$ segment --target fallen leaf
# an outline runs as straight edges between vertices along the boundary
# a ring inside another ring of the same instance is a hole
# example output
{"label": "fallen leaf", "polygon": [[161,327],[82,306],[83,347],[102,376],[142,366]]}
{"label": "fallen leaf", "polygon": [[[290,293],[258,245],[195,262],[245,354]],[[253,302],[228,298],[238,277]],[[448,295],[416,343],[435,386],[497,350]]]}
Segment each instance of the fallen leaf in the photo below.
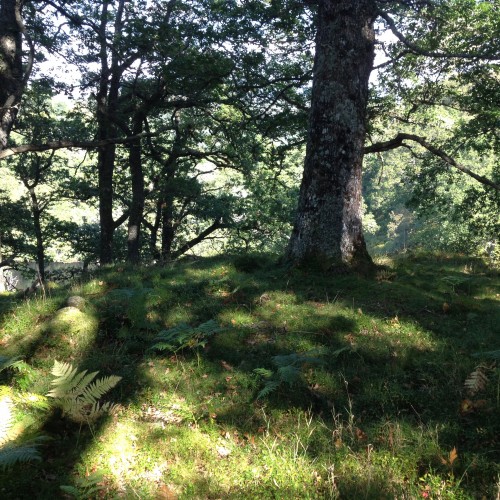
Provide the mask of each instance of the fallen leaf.
{"label": "fallen leaf", "polygon": [[367,439],[367,435],[365,432],[358,428],[355,429],[356,437],[358,440],[359,441],[363,441]]}
{"label": "fallen leaf", "polygon": [[225,361],[223,360],[221,360],[220,363],[223,368],[228,371],[234,371],[234,367]]}
{"label": "fallen leaf", "polygon": [[468,400],[469,399],[465,399],[461,401],[460,408],[460,413],[465,414],[470,413],[474,408],[472,401]]}
{"label": "fallen leaf", "polygon": [[170,488],[166,485],[164,484],[160,486],[155,495],[155,500],[176,500],[177,496],[175,492]]}
{"label": "fallen leaf", "polygon": [[456,447],[454,447],[450,452],[448,457],[447,458],[443,458],[442,456],[439,457],[441,462],[443,465],[452,466],[454,462],[458,457],[458,453],[456,449]]}

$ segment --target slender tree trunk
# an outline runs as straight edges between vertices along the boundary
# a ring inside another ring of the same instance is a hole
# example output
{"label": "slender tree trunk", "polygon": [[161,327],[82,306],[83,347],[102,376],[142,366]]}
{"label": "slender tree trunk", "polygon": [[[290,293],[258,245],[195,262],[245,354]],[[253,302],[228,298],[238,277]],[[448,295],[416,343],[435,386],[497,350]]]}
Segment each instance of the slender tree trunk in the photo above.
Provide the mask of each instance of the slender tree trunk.
{"label": "slender tree trunk", "polygon": [[168,186],[168,182],[166,191],[163,197],[162,212],[162,222],[161,245],[161,260],[164,262],[171,260],[172,254],[172,247],[175,236],[175,228],[173,218],[173,205],[174,197],[172,191]]}
{"label": "slender tree trunk", "polygon": [[[144,177],[142,165],[142,151],[140,138],[137,141],[132,143],[130,147],[129,164],[131,173],[132,189],[132,201],[129,212],[128,231],[128,239],[127,243],[128,247],[127,261],[133,264],[138,264],[140,260],[140,242],[141,224],[143,216],[144,206]],[[142,120],[134,128],[134,134],[142,132]]]}
{"label": "slender tree trunk", "polygon": [[160,198],[156,203],[155,218],[154,222],[151,226],[150,231],[150,243],[149,241],[151,255],[152,255],[154,259],[161,260],[161,254],[157,248],[158,234],[160,227],[161,223],[161,219],[162,209],[163,200]]}
{"label": "slender tree trunk", "polygon": [[374,59],[374,34],[373,23],[376,16],[376,8],[374,0],[319,0],[318,20],[311,107],[305,164],[296,219],[287,251],[287,258],[294,264],[318,264],[324,269],[352,267],[371,263],[363,238],[361,220],[361,175],[369,78]]}
{"label": "slender tree trunk", "polygon": [[[101,46],[100,53],[101,72],[97,100],[97,111],[98,133],[99,140],[107,139],[111,137],[116,137],[116,128],[111,118],[116,114],[122,69],[120,67],[116,50],[112,50],[111,65],[108,64],[108,48],[107,31],[110,0],[105,0],[102,6],[99,38]],[[113,261],[113,238],[115,227],[113,216],[113,177],[115,164],[116,148],[115,143],[100,148],[98,155],[99,187],[100,242],[100,264],[107,264]],[[124,0],[120,0],[117,9],[114,25],[115,36],[121,35]]]}
{"label": "slender tree trunk", "polygon": [[0,3],[0,151],[6,148],[8,142],[8,138],[16,118],[24,84],[23,80],[22,53],[22,24],[20,20],[21,12],[21,0],[1,0]]}
{"label": "slender tree trunk", "polygon": [[45,283],[46,276],[45,273],[45,260],[44,245],[41,224],[41,215],[43,210],[40,206],[34,187],[29,187],[29,193],[31,201],[33,221],[33,225],[36,239],[36,250],[38,269],[39,276],[41,283]]}

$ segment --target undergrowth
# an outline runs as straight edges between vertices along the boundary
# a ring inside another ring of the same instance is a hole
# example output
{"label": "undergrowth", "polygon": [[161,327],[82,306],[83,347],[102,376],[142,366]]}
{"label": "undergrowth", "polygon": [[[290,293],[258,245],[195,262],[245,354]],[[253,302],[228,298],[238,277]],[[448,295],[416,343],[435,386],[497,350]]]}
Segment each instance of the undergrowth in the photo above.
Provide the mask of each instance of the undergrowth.
{"label": "undergrowth", "polygon": [[[384,261],[385,268],[372,279],[346,275],[335,276],[283,268],[267,257],[253,255],[248,258],[215,258],[137,269],[120,266],[99,271],[66,287],[54,288],[49,296],[25,298],[11,295],[0,296],[0,393],[5,415],[0,453],[25,446],[25,456],[8,460],[0,474],[0,498],[59,498],[62,494],[77,498],[441,498],[497,498],[500,479],[499,276],[480,260],[454,256],[414,256]],[[109,389],[114,411],[101,416],[102,406],[94,407],[105,390]],[[86,302],[82,312],[64,306],[69,296],[81,296]],[[91,426],[73,422],[68,416],[78,401],[80,422],[93,420]],[[55,376],[65,381],[54,385],[54,362],[60,360]]]}

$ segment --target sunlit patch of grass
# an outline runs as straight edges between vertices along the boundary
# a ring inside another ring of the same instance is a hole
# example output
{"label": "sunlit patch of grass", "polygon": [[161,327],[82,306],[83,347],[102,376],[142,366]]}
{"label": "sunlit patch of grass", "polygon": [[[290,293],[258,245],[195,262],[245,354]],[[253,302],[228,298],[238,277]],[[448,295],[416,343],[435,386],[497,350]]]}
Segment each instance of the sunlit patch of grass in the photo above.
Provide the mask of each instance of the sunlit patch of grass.
{"label": "sunlit patch of grass", "polygon": [[43,357],[53,359],[58,358],[66,360],[75,360],[80,361],[85,353],[91,348],[95,341],[98,329],[98,320],[91,312],[85,312],[73,307],[66,307],[57,311],[52,318],[45,322],[41,327],[41,335],[45,340],[40,348],[43,353]]}
{"label": "sunlit patch of grass", "polygon": [[61,299],[58,297],[47,298],[35,297],[18,302],[7,314],[2,320],[0,327],[0,337],[2,352],[10,356],[20,354],[24,352],[37,342],[42,333],[41,326],[55,314]]}

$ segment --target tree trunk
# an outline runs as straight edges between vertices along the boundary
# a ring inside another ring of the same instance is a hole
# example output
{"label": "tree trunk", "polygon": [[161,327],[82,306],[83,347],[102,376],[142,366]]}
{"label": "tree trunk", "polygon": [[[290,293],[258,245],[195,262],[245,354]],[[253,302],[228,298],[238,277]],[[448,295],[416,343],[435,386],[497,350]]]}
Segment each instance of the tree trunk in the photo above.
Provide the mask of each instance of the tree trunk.
{"label": "tree trunk", "polygon": [[374,0],[319,0],[318,20],[311,106],[305,164],[299,199],[297,216],[287,251],[287,259],[295,265],[318,264],[324,269],[349,268],[371,264],[362,233],[361,214],[362,164],[369,77],[373,66],[374,50],[374,34],[373,23],[376,16],[376,8]]}
{"label": "tree trunk", "polygon": [[24,84],[23,80],[22,53],[22,25],[20,24],[21,6],[20,0],[1,0],[0,5],[0,151],[7,148],[8,138],[13,125],[16,118]]}
{"label": "tree trunk", "polygon": [[162,205],[162,201],[161,199],[156,202],[155,211],[155,216],[154,223],[150,225],[150,241],[149,239],[150,252],[153,258],[154,259],[159,260],[161,259],[161,255],[157,248],[158,234],[160,227],[161,223]]}
{"label": "tree trunk", "polygon": [[[140,244],[141,222],[143,217],[144,205],[144,177],[142,165],[142,151],[140,138],[137,142],[133,142],[130,147],[129,164],[131,173],[132,189],[132,200],[129,213],[127,251],[127,261],[133,264],[138,264],[140,260]],[[141,131],[141,122],[134,129],[134,135],[136,130]]]}
{"label": "tree trunk", "polygon": [[40,206],[34,187],[33,186],[28,188],[32,207],[33,222],[36,241],[36,250],[38,270],[38,276],[40,283],[44,284],[46,279],[45,272],[45,258],[43,237],[41,225],[41,215],[43,210]]}
{"label": "tree trunk", "polygon": [[[117,111],[117,107],[122,69],[119,64],[117,52],[115,46],[111,50],[111,66],[108,65],[108,51],[107,28],[109,20],[108,6],[113,2],[106,0],[103,4],[101,15],[100,30],[99,36],[100,40],[100,56],[101,70],[97,100],[97,112],[98,134],[99,141],[112,137],[116,137],[116,128],[112,120]],[[116,225],[113,220],[113,177],[115,164],[116,148],[115,143],[100,148],[98,155],[99,187],[100,242],[100,265],[112,263],[113,258],[113,236]],[[114,32],[116,37],[121,36],[124,0],[120,0],[118,5],[114,23]]]}
{"label": "tree trunk", "polygon": [[162,262],[169,262],[172,257],[172,248],[175,235],[175,229],[173,217],[174,216],[173,209],[173,204],[174,198],[170,183],[167,182],[167,187],[163,195],[162,212],[161,211],[162,219],[161,248],[161,258]]}

